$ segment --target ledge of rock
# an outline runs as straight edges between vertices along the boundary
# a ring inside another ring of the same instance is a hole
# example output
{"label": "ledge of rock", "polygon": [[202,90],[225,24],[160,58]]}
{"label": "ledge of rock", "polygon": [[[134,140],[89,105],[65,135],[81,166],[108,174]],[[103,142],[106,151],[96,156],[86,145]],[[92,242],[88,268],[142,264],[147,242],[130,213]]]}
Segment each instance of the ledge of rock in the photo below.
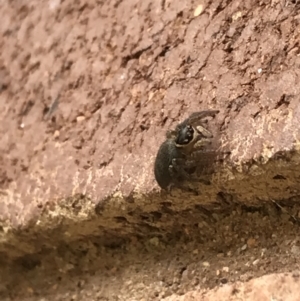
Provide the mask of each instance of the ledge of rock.
{"label": "ledge of rock", "polygon": [[[299,279],[294,270],[299,270],[300,166],[300,63],[299,32],[300,18],[298,1],[241,1],[237,0],[195,1],[114,0],[110,1],[82,0],[15,1],[3,0],[0,4],[1,17],[0,40],[0,250],[0,300],[147,300],[184,300],[200,298],[204,300],[219,300],[228,296],[228,300],[299,300],[285,292],[294,292]],[[169,193],[160,190],[154,179],[153,166],[157,151],[167,132],[193,112],[209,109],[221,111],[208,125],[214,136],[213,146],[221,153],[231,153],[212,164],[213,172],[205,181],[185,182],[182,189],[174,189]],[[289,273],[265,276],[274,272]]]}
{"label": "ledge of rock", "polygon": [[[203,5],[201,15],[192,4],[178,5],[170,2],[167,6],[149,1],[142,4],[111,2],[99,6],[93,1],[73,4],[70,10],[68,2],[52,1],[46,4],[35,0],[22,4],[3,1],[1,8],[3,17],[0,69],[1,143],[1,193],[0,216],[2,233],[0,250],[14,256],[37,252],[42,245],[51,246],[54,242],[51,236],[57,228],[63,230],[61,239],[75,240],[84,235],[96,235],[107,237],[125,237],[133,233],[144,235],[151,233],[168,234],[182,223],[193,225],[198,219],[197,208],[220,209],[238,203],[258,206],[267,201],[287,200],[299,196],[300,101],[298,41],[293,26],[299,21],[294,7],[263,4],[256,6],[235,1],[225,4],[220,1]],[[194,184],[190,192],[175,191],[172,195],[160,192],[153,178],[153,164],[156,152],[167,130],[195,111],[208,109],[220,109],[213,126],[219,131],[218,142],[221,148],[231,151],[231,155],[216,168],[209,185]],[[270,14],[259,16],[267,5]],[[17,248],[15,252],[10,252],[11,244]],[[35,246],[36,239],[44,242]],[[141,25],[150,20],[149,26]]]}

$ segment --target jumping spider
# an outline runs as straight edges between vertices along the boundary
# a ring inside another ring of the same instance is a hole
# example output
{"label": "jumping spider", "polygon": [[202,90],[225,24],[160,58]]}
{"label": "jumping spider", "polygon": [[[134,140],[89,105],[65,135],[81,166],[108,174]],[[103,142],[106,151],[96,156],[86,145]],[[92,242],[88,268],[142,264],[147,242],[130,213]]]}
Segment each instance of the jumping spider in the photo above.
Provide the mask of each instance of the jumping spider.
{"label": "jumping spider", "polygon": [[195,167],[195,163],[190,159],[197,153],[203,154],[204,150],[204,147],[211,143],[212,133],[205,128],[202,120],[207,117],[214,117],[220,111],[216,110],[208,110],[206,111],[196,112],[191,115],[181,123],[176,126],[175,130],[169,131],[166,135],[166,139],[159,148],[154,165],[154,173],[157,182],[162,189],[169,189],[172,184],[178,184],[181,180],[190,179],[190,175],[186,170]]}

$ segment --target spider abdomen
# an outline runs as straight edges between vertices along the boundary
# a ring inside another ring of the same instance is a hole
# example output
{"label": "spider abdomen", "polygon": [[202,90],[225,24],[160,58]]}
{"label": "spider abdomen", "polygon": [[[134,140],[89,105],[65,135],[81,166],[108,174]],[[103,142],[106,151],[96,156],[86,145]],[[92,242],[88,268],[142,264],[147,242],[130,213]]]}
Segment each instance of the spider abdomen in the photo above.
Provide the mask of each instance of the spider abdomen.
{"label": "spider abdomen", "polygon": [[174,142],[174,140],[170,139],[168,139],[162,143],[158,151],[155,162],[154,166],[154,170],[155,178],[160,187],[164,189],[167,189],[170,184],[174,181],[173,177],[170,172],[169,168],[172,164],[173,159],[182,158],[184,158],[184,154],[182,153],[181,149],[177,148]]}

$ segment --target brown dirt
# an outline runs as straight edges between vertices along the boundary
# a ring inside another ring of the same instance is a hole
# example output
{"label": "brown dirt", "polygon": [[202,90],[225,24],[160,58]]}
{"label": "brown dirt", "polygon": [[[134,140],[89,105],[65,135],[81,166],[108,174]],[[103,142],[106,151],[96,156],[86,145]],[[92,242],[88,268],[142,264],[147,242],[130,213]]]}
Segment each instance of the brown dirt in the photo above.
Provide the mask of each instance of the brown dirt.
{"label": "brown dirt", "polygon": [[[158,300],[172,296],[173,300],[191,291],[198,292],[203,298],[210,289],[234,284],[238,281],[244,282],[266,274],[298,271],[300,267],[299,263],[300,243],[298,238],[299,226],[288,213],[273,204],[260,208],[251,208],[237,206],[226,214],[222,213],[209,214],[205,212],[197,225],[190,229],[181,224],[178,231],[163,239],[159,234],[145,239],[132,235],[130,243],[100,244],[97,236],[82,237],[82,239],[73,243],[61,243],[58,248],[51,251],[45,250],[37,254],[25,256],[8,265],[2,265],[1,282],[1,300],[141,300]],[[267,294],[279,294],[274,286]],[[283,281],[282,286],[291,289],[288,281]],[[233,300],[240,300],[237,294],[231,293]],[[271,278],[267,283],[273,284],[275,279]],[[258,300],[245,297],[241,300]]]}
{"label": "brown dirt", "polygon": [[[300,105],[299,64],[299,5],[297,1],[189,1],[94,1],[51,0],[47,1],[1,1],[0,8],[2,18],[0,32],[0,194],[2,268],[0,290],[1,300],[160,300],[173,294],[182,295],[189,291],[210,289],[274,272],[290,272],[298,268],[299,251],[298,229]],[[188,114],[208,107],[221,110],[216,123],[221,131],[220,144],[233,152],[229,161],[232,170],[224,174],[233,180],[216,188],[198,187],[195,193],[170,196],[159,194],[152,173],[153,158],[166,130]],[[201,3],[204,12],[195,18],[194,13]],[[216,201],[210,206],[202,206],[205,198]],[[249,177],[242,178],[241,170],[231,171],[240,167]],[[216,199],[215,191],[221,191]]]}

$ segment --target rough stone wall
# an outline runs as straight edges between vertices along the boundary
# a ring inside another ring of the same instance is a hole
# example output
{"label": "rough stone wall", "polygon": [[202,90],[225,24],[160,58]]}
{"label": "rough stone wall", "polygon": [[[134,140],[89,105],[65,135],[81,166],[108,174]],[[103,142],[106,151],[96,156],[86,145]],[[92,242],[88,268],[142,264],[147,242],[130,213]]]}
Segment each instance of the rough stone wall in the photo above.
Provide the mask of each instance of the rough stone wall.
{"label": "rough stone wall", "polygon": [[[197,3],[193,1],[158,1],[154,0],[98,1],[94,0],[78,1],[1,1],[0,8],[2,18],[0,32],[0,201],[1,239],[0,250],[7,258],[16,259],[50,250],[66,243],[76,243],[84,237],[96,237],[100,245],[121,245],[135,237],[167,237],[190,230],[209,213],[227,214],[237,206],[263,207],[265,202],[281,208],[281,200],[289,205],[296,204],[299,196],[299,139],[300,135],[299,74],[299,3],[291,1],[205,1]],[[208,108],[221,110],[212,126],[219,134],[216,142],[221,150],[232,151],[224,163],[218,165],[211,179],[211,185],[189,184],[190,192],[176,191],[170,195],[159,191],[153,177],[153,164],[156,152],[167,131],[194,111],[204,110]],[[296,219],[298,212],[295,207],[288,216]]]}

